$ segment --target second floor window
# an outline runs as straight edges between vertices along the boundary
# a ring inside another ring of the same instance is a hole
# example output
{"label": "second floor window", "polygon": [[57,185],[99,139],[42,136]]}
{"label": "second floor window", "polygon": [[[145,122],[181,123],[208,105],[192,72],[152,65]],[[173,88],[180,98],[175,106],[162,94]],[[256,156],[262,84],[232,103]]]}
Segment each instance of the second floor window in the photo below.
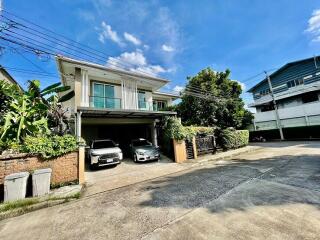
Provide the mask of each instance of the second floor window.
{"label": "second floor window", "polygon": [[264,96],[269,94],[270,92],[270,90],[269,89],[265,89],[265,90],[260,91],[260,96]]}
{"label": "second floor window", "polygon": [[303,79],[296,79],[294,80],[288,81],[287,84],[288,88],[294,87],[300,85],[304,84],[304,83]]}
{"label": "second floor window", "polygon": [[167,107],[167,102],[165,101],[154,100],[153,103],[153,110],[157,111],[162,110]]}
{"label": "second floor window", "polygon": [[146,107],[147,104],[146,103],[146,93],[143,91],[138,91],[138,105],[139,109],[146,109],[147,105]]}
{"label": "second floor window", "polygon": [[91,101],[93,103],[93,107],[100,108],[116,108],[117,105],[120,105],[116,102],[115,95],[114,86],[112,85],[100,83],[93,83],[93,87]]}

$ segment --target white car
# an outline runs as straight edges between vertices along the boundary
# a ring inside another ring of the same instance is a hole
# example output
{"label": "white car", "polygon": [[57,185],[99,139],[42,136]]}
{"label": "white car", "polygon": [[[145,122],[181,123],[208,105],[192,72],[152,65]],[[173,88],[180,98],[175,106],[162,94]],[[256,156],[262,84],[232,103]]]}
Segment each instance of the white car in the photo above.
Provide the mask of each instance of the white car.
{"label": "white car", "polygon": [[90,161],[90,167],[92,168],[102,166],[113,165],[120,164],[122,159],[123,159],[123,154],[121,150],[116,143],[109,139],[106,139],[102,140],[93,140],[90,146],[90,148],[88,152],[88,157]]}

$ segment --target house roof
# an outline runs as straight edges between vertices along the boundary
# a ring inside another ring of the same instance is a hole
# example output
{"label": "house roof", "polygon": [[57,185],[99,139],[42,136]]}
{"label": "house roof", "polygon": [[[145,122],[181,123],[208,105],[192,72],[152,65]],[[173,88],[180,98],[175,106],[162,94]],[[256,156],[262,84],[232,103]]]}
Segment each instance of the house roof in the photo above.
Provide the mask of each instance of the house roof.
{"label": "house roof", "polygon": [[174,99],[176,99],[180,98],[180,96],[176,94],[161,92],[155,91],[154,94],[157,95],[161,96],[170,97]]}
{"label": "house roof", "polygon": [[[271,78],[279,74],[286,69],[291,66],[295,65],[312,60],[316,59],[316,58],[320,57],[319,55],[317,56],[316,56],[304,59],[291,62],[288,63],[284,65],[280,68],[268,76]],[[265,77],[264,79],[249,89],[247,92],[253,92],[253,90],[262,84],[268,81],[267,80]]]}
{"label": "house roof", "polygon": [[19,86],[21,89],[21,87],[18,83],[7,71],[4,67],[0,65],[0,71],[7,79],[9,81],[13,84],[15,84]]}
{"label": "house roof", "polygon": [[80,60],[74,59],[60,55],[56,57],[56,58],[58,65],[59,66],[61,62],[66,62],[79,65],[95,68],[102,70],[107,71],[114,73],[124,74],[130,76],[134,77],[138,77],[146,79],[154,80],[166,83],[170,82],[169,80],[157,77],[151,76],[146,74],[142,74],[122,69],[118,69],[112,68],[99,64],[89,62]]}

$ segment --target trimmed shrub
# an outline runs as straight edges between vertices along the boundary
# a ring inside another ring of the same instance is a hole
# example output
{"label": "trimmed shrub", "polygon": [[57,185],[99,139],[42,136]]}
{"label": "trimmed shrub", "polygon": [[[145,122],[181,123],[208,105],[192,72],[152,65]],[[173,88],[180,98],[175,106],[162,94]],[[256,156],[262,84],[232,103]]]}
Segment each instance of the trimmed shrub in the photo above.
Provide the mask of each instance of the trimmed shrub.
{"label": "trimmed shrub", "polygon": [[211,134],[214,132],[214,128],[210,127],[187,126],[183,126],[178,118],[167,118],[166,121],[164,128],[165,136],[170,139],[181,140],[191,139],[198,134],[204,134],[206,135]]}
{"label": "trimmed shrub", "polygon": [[249,141],[249,131],[247,130],[238,130],[230,129],[231,128],[223,130],[222,130],[220,134],[220,142],[221,146],[224,150],[240,148],[241,147],[248,145]]}
{"label": "trimmed shrub", "polygon": [[76,150],[77,148],[77,142],[75,137],[71,135],[65,135],[61,136],[55,135],[53,136],[41,136],[35,137],[27,136],[24,141],[24,145],[22,145],[22,148],[23,152],[28,153],[39,155],[43,158],[46,159],[51,159],[49,158],[57,157]]}
{"label": "trimmed shrub", "polygon": [[164,127],[164,134],[166,138],[170,139],[174,139],[180,141],[180,140],[184,140],[189,137],[187,136],[193,133],[191,131],[190,129],[186,129],[181,123],[179,119],[175,118],[167,118]]}

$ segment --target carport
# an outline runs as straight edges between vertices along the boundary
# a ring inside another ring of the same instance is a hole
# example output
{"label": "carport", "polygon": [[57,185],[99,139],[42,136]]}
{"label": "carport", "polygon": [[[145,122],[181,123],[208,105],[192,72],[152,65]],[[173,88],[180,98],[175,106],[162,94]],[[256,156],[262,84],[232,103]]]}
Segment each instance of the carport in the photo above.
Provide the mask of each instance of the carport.
{"label": "carport", "polygon": [[165,116],[175,116],[176,112],[166,111],[157,111],[133,110],[99,109],[84,107],[82,107],[77,109],[76,120],[76,134],[78,138],[82,137],[88,143],[94,139],[111,139],[118,143],[125,153],[127,153],[129,143],[132,139],[139,138],[145,138],[152,142],[156,147],[158,144],[158,136],[160,130],[158,126],[161,119]]}

